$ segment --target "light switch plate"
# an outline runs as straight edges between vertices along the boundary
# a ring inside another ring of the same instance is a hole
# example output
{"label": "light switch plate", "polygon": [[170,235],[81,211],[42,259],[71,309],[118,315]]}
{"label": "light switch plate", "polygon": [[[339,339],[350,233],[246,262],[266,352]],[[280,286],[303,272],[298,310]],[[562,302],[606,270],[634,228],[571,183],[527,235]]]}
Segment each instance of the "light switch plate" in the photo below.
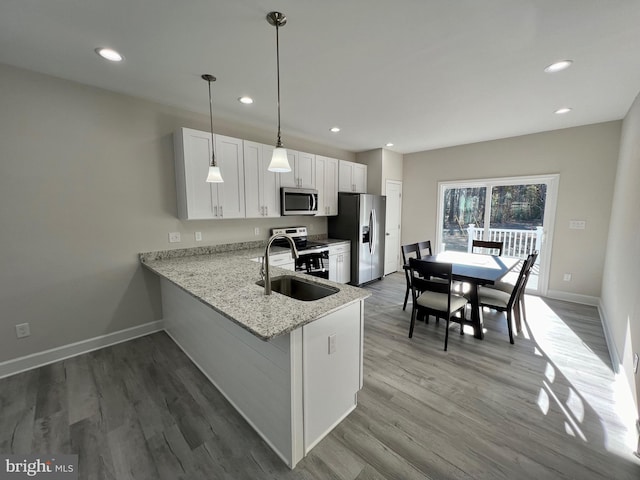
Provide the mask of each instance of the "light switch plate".
{"label": "light switch plate", "polygon": [[168,236],[169,242],[170,243],[176,243],[181,242],[181,236],[180,232],[169,232]]}
{"label": "light switch plate", "polygon": [[584,230],[586,227],[586,221],[582,220],[570,220],[569,224],[569,228],[572,229]]}
{"label": "light switch plate", "polygon": [[637,374],[638,372],[638,368],[640,359],[638,354],[636,353],[635,352],[633,359],[633,366],[634,374]]}

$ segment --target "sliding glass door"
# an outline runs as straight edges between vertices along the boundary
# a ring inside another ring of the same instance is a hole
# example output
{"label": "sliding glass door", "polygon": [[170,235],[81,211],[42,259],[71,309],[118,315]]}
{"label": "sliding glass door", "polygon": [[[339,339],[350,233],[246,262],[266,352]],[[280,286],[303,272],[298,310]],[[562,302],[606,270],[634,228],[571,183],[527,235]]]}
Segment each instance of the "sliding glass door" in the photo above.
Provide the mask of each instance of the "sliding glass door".
{"label": "sliding glass door", "polygon": [[459,182],[443,182],[439,183],[438,234],[436,245],[437,251],[453,250],[458,251],[471,251],[471,244],[474,239],[501,241],[504,245],[503,255],[523,259],[534,250],[538,250],[540,254],[527,285],[529,291],[544,294],[548,284],[548,268],[551,242],[546,242],[546,236],[551,239],[558,179],[558,175],[475,180]]}

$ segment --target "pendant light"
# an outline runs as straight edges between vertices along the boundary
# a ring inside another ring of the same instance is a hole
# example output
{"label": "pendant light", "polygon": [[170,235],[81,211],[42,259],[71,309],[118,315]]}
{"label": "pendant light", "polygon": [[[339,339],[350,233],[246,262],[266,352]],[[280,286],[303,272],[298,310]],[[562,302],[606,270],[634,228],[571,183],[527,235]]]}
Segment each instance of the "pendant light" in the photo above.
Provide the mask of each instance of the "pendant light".
{"label": "pendant light", "polygon": [[272,11],[267,16],[267,21],[272,25],[276,27],[276,43],[277,65],[277,98],[278,120],[278,126],[277,141],[268,170],[272,172],[290,172],[291,168],[288,161],[287,152],[282,143],[281,138],[280,111],[280,82],[279,49],[279,27],[286,25],[286,17],[283,13]]}
{"label": "pendant light", "polygon": [[212,106],[211,86],[211,82],[216,81],[216,77],[210,74],[204,74],[200,77],[208,82],[209,94],[210,119],[211,135],[211,152],[212,150],[211,160],[206,181],[210,183],[221,183],[224,181],[221,175],[220,168],[216,164],[215,158],[213,125]]}

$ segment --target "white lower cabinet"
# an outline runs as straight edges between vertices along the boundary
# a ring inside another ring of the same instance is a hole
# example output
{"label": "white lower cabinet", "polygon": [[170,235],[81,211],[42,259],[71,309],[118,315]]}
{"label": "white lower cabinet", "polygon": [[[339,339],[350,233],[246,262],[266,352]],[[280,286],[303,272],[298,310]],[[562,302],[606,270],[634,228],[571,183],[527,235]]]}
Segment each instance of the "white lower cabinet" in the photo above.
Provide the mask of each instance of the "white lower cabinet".
{"label": "white lower cabinet", "polygon": [[329,280],[339,283],[349,283],[351,279],[350,258],[351,245],[346,241],[345,243],[329,246]]}
{"label": "white lower cabinet", "polygon": [[361,373],[361,335],[360,306],[355,304],[302,327],[303,347],[303,403],[304,449],[305,455],[356,407]]}
{"label": "white lower cabinet", "polygon": [[[292,468],[325,436],[357,406],[357,393],[363,386],[363,325],[364,301],[349,304],[290,332],[265,341],[255,336],[219,312],[204,304],[168,280],[161,279],[163,316],[166,331],[178,345],[285,463]],[[274,316],[278,314],[278,298],[273,300]]]}
{"label": "white lower cabinet", "polygon": [[269,262],[270,266],[274,266],[288,270],[295,271],[295,261],[289,252],[285,253],[270,255],[269,257],[270,261]]}

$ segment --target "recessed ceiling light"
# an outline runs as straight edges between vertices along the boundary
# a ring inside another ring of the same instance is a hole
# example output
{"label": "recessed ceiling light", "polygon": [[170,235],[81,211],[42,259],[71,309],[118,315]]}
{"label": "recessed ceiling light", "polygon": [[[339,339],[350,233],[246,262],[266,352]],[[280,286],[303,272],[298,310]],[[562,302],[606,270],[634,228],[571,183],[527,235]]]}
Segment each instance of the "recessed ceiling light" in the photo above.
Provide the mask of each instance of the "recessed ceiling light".
{"label": "recessed ceiling light", "polygon": [[106,48],[102,47],[103,48],[95,48],[95,52],[103,58],[110,61],[115,62],[121,62],[124,58],[120,53],[110,48]]}
{"label": "recessed ceiling light", "polygon": [[386,143],[385,147],[386,146],[387,147],[391,147],[395,145],[392,143]]}
{"label": "recessed ceiling light", "polygon": [[238,101],[244,104],[251,104],[253,103],[253,99],[251,97],[245,96],[243,96],[238,98]]}
{"label": "recessed ceiling light", "polygon": [[333,127],[329,129],[331,130],[330,131],[334,133],[340,132],[340,128],[338,127]]}
{"label": "recessed ceiling light", "polygon": [[545,72],[550,73],[555,73],[563,70],[566,69],[572,65],[573,61],[571,60],[561,60],[563,61],[559,61],[547,66],[544,70]]}
{"label": "recessed ceiling light", "polygon": [[573,109],[566,107],[564,107],[559,109],[554,112],[556,114],[565,114],[571,111]]}

